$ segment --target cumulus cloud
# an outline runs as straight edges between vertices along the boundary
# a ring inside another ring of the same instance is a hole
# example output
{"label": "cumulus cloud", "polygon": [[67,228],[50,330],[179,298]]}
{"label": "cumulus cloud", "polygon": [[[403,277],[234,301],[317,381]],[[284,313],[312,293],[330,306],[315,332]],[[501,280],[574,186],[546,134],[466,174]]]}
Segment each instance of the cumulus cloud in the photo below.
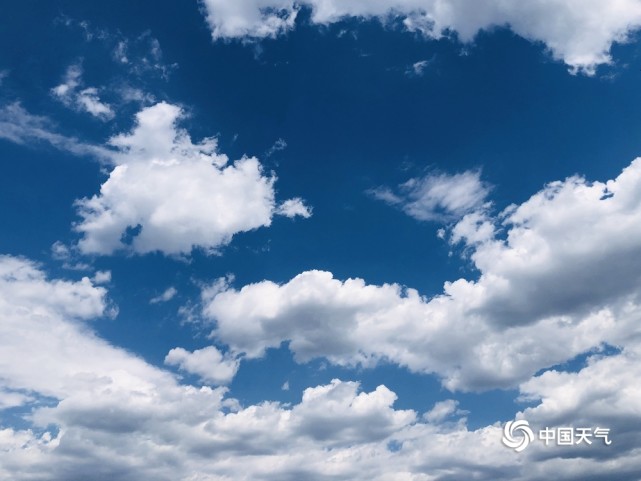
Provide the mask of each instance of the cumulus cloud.
{"label": "cumulus cloud", "polygon": [[234,378],[239,366],[239,360],[231,357],[222,353],[213,346],[209,346],[202,349],[190,352],[182,348],[175,348],[170,351],[165,358],[165,364],[179,367],[182,370],[198,376],[205,381],[217,385],[222,385],[227,384]]}
{"label": "cumulus cloud", "polygon": [[[104,355],[112,354],[108,345],[91,334],[83,321],[110,314],[104,287],[95,286],[87,276],[78,281],[48,280],[33,262],[10,256],[0,256],[0,360],[0,376],[4,387],[15,390],[36,391],[42,395],[55,397],[64,396],[73,390],[76,386],[92,380],[84,378],[83,372],[92,372],[97,376],[118,372],[129,357],[120,352],[110,356],[111,367],[104,364]],[[139,363],[133,362],[127,369],[140,375],[154,374]]]}
{"label": "cumulus cloud", "polygon": [[460,414],[466,413],[458,409],[458,401],[451,399],[446,400],[437,402],[431,410],[425,413],[423,417],[429,422],[440,422],[453,415]]}
{"label": "cumulus cloud", "polygon": [[621,346],[637,331],[637,324],[625,313],[631,303],[637,303],[641,285],[641,159],[636,159],[615,179],[602,184],[575,177],[551,183],[520,205],[512,206],[495,218],[471,212],[451,229],[450,242],[466,242],[471,250],[470,259],[479,272],[479,278],[446,282],[443,293],[427,300],[416,291],[396,284],[368,285],[363,279],[336,280],[330,272],[307,271],[280,285],[266,280],[237,289],[219,286],[214,296],[203,296],[203,316],[217,322],[212,334],[235,352],[256,358],[285,341],[300,363],[320,356],[340,365],[373,365],[382,360],[391,361],[417,372],[434,372],[442,377],[446,388],[468,390],[515,386],[539,371],[606,344]]}
{"label": "cumulus cloud", "polygon": [[[634,424],[640,417],[634,381],[638,375],[638,341],[613,357],[593,357],[579,373],[548,372],[521,385],[522,394],[540,403],[520,413],[537,425],[552,425],[573,418],[583,423],[612,422],[611,427],[621,428],[626,417],[631,426],[612,435],[614,443],[605,453],[602,447],[550,450],[536,444],[518,455],[501,445],[501,427],[498,423],[471,431],[462,419],[457,422],[442,422],[461,413],[453,399],[439,402],[421,416],[413,410],[395,408],[396,394],[383,385],[364,392],[358,382],[337,380],[304,389],[300,402],[291,406],[271,401],[242,407],[236,399],[227,397],[225,388],[196,387],[178,383],[174,376],[99,338],[87,325],[90,320],[107,312],[106,291],[86,278],[79,281],[50,279],[31,261],[21,258],[0,256],[0,410],[22,405],[28,413],[18,429],[0,425],[0,477],[13,480],[78,481],[83,479],[156,480],[316,480],[329,479],[359,481],[480,479],[533,481],[549,477],[563,481],[593,478],[610,479],[613,472],[622,479],[634,479],[641,459]],[[638,324],[638,307],[630,305],[626,314]],[[187,353],[181,358],[190,359],[195,353]]]}
{"label": "cumulus cloud", "polygon": [[489,186],[480,179],[480,171],[464,171],[466,172],[451,175],[447,174],[430,174],[423,177],[413,178],[398,186],[397,193],[386,187],[381,187],[367,191],[374,197],[391,205],[398,206],[408,215],[422,221],[450,221],[459,219],[468,213],[481,210],[485,205],[485,200],[490,190]]}
{"label": "cumulus cloud", "polygon": [[226,38],[253,37],[273,37],[294,27],[294,24],[299,8],[294,2],[286,0],[278,0],[263,5],[252,1],[243,1],[230,3],[223,0],[204,0],[203,3],[206,19],[212,31],[213,39]]}
{"label": "cumulus cloud", "polygon": [[[533,425],[543,426],[550,423],[559,426],[571,425],[593,427],[599,426],[611,429],[612,443],[616,442],[620,450],[638,450],[638,433],[641,428],[641,410],[637,401],[641,393],[641,388],[633,381],[641,374],[640,363],[641,345],[638,331],[633,342],[629,342],[621,352],[613,355],[593,354],[588,358],[584,367],[577,372],[567,372],[556,370],[548,371],[520,385],[522,399],[535,402],[535,406],[526,409],[518,416],[528,420]],[[635,305],[626,315],[634,317],[636,323],[639,319],[639,306]]]}
{"label": "cumulus cloud", "polygon": [[286,200],[277,207],[276,212],[281,215],[291,218],[298,216],[305,218],[311,217],[312,213],[312,209],[304,203],[303,199],[299,198],[295,198]]}
{"label": "cumulus cloud", "polygon": [[276,175],[265,172],[257,157],[246,157],[230,162],[227,156],[218,152],[216,138],[210,137],[194,143],[187,132],[175,124],[185,115],[180,107],[162,102],[141,110],[136,117],[136,124],[130,132],[114,136],[104,145],[89,144],[60,133],[50,119],[31,114],[17,102],[0,108],[0,138],[23,145],[44,143],[75,155],[98,158],[110,172],[99,193],[75,202],[80,219],[73,228],[83,236],[73,249],[57,243],[53,252],[54,258],[65,261],[65,268],[86,269],[86,264],[72,264],[71,260],[76,251],[85,254],[110,254],[120,249],[140,254],[158,251],[171,255],[186,255],[196,247],[213,254],[229,243],[235,234],[271,225],[274,215],[311,217],[311,208],[299,197],[277,202],[274,187]]}
{"label": "cumulus cloud", "polygon": [[118,135],[109,140],[109,145],[116,150],[111,157],[115,166],[101,187],[100,193],[77,201],[78,212],[81,218],[74,228],[83,236],[78,245],[81,251],[88,254],[110,254],[119,249],[127,249],[140,254],[157,251],[172,255],[187,254],[196,246],[211,252],[229,243],[235,234],[270,225],[274,214],[309,217],[309,212],[300,199],[292,199],[280,205],[276,204],[274,188],[275,177],[265,174],[259,161],[254,157],[244,157],[231,163],[225,155],[218,153],[216,139],[211,137],[194,144],[188,133],[175,125],[184,112],[177,106],[162,102],[142,110],[136,117],[136,124],[131,132]]}
{"label": "cumulus cloud", "polygon": [[274,37],[294,28],[296,16],[302,6],[311,8],[311,23],[327,25],[349,18],[368,19],[375,18],[384,23],[400,20],[407,29],[435,39],[454,31],[462,42],[471,42],[479,31],[506,26],[518,35],[531,41],[543,43],[555,59],[565,62],[573,72],[582,71],[591,75],[598,65],[611,63],[610,49],[613,44],[623,42],[641,26],[641,5],[635,0],[620,0],[613,2],[574,0],[563,0],[519,2],[506,2],[499,0],[396,0],[363,1],[317,0],[241,0],[230,3],[223,0],[202,0],[207,21],[211,29],[213,38]]}
{"label": "cumulus cloud", "polygon": [[111,280],[111,271],[97,271],[94,275],[92,279],[91,279],[93,283],[99,285],[103,284],[107,284],[112,281]]}
{"label": "cumulus cloud", "polygon": [[113,109],[107,104],[100,100],[97,87],[89,87],[83,88],[82,74],[83,72],[80,64],[75,64],[68,67],[63,82],[51,90],[52,94],[65,105],[79,111],[84,111],[101,120],[111,120],[115,115]]}
{"label": "cumulus cloud", "polygon": [[[30,403],[30,414],[26,422],[38,430],[0,428],[0,474],[8,479],[78,480],[90,477],[108,479],[162,479],[222,479],[235,473],[247,478],[229,460],[258,456],[254,472],[265,477],[267,465],[280,458],[286,463],[277,472],[287,473],[304,454],[310,452],[320,459],[327,447],[379,441],[414,421],[415,412],[392,409],[395,395],[382,386],[369,393],[360,392],[358,383],[337,381],[306,390],[300,404],[288,409],[275,402],[242,408],[234,399],[224,399],[225,390],[179,385],[173,376],[98,338],[85,322],[106,312],[106,291],[85,278],[80,281],[50,280],[32,261],[3,255],[0,262],[0,400],[3,408]],[[186,365],[198,360],[197,351],[187,355]],[[289,451],[298,449],[299,453],[289,459]],[[186,358],[174,349],[174,357]]]}

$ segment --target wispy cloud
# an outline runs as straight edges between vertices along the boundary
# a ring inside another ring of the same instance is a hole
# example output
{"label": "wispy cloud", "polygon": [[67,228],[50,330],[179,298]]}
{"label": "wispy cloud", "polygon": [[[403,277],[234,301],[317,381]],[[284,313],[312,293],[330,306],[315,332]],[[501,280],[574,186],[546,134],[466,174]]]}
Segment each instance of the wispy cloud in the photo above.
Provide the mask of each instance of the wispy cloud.
{"label": "wispy cloud", "polygon": [[175,63],[167,63],[164,58],[163,52],[159,41],[148,30],[136,36],[125,36],[121,32],[99,27],[86,20],[79,20],[65,15],[61,15],[56,18],[56,23],[70,29],[80,31],[86,42],[94,42],[106,49],[112,61],[126,69],[128,73],[139,77],[148,76],[156,76],[167,80],[172,72],[179,66]]}
{"label": "wispy cloud", "polygon": [[406,70],[406,75],[411,76],[418,77],[423,76],[426,69],[430,64],[432,60],[422,60],[414,63]]}
{"label": "wispy cloud", "polygon": [[285,140],[281,138],[280,138],[265,152],[265,157],[269,157],[273,155],[275,153],[279,151],[281,151],[287,148],[287,144]]}
{"label": "wispy cloud", "polygon": [[83,156],[91,156],[103,161],[111,160],[113,151],[105,147],[86,143],[74,137],[64,135],[58,132],[55,125],[49,118],[32,114],[23,108],[19,102],[15,102],[0,108],[0,138],[22,145],[32,145],[42,143],[48,144],[60,150]]}
{"label": "wispy cloud", "polygon": [[149,304],[154,304],[166,302],[174,298],[177,293],[177,289],[175,287],[171,286],[164,291],[164,292],[157,296],[152,298],[149,302],[151,303]]}
{"label": "wispy cloud", "polygon": [[422,221],[429,221],[448,222],[459,219],[470,212],[483,208],[486,204],[486,199],[490,189],[489,185],[481,180],[480,171],[476,170],[451,175],[442,173],[413,178],[400,185],[394,190],[385,186],[371,189],[367,192],[375,198],[402,209],[407,215]]}

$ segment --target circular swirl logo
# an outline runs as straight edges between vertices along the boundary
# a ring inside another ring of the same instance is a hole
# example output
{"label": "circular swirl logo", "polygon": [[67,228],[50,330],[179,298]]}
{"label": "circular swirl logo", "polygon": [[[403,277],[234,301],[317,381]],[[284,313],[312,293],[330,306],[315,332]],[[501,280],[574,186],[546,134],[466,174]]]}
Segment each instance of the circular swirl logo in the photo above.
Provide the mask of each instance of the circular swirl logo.
{"label": "circular swirl logo", "polygon": [[504,425],[502,443],[506,446],[513,449],[517,452],[523,451],[534,439],[534,434],[527,420],[519,420],[517,421],[509,421]]}

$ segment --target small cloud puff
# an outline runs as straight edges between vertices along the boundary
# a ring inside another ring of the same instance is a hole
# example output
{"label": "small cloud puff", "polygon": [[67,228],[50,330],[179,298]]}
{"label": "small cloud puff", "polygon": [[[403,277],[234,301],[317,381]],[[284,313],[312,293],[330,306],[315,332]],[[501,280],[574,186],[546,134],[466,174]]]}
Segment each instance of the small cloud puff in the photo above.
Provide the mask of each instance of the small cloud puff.
{"label": "small cloud puff", "polygon": [[104,121],[113,119],[115,114],[111,106],[101,101],[99,97],[98,88],[92,87],[82,88],[82,68],[80,64],[75,64],[68,67],[63,82],[51,90],[52,94],[65,105],[78,111],[84,111],[99,119]]}
{"label": "small cloud puff", "polygon": [[396,193],[387,187],[379,187],[368,191],[372,196],[389,204],[400,207],[406,214],[418,220],[427,221],[449,222],[457,220],[469,213],[483,209],[487,207],[486,198],[490,190],[489,185],[480,179],[480,171],[476,170],[451,175],[447,174],[430,174],[423,177],[413,178],[398,186]]}
{"label": "small cloud puff", "polygon": [[221,385],[228,384],[234,377],[239,367],[240,360],[228,354],[223,354],[213,346],[209,346],[202,349],[190,352],[182,348],[175,348],[169,351],[165,359],[165,364],[178,367],[185,372],[196,375],[206,382],[216,385]]}

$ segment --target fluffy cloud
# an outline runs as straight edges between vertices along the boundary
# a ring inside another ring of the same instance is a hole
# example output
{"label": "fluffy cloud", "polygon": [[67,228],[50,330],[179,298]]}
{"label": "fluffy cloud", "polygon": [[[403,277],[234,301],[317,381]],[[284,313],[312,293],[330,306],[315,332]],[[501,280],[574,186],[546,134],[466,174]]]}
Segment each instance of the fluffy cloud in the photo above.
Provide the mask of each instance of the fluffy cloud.
{"label": "fluffy cloud", "polygon": [[0,256],[0,363],[0,377],[5,388],[25,392],[34,391],[44,396],[61,397],[71,394],[77,387],[94,383],[100,384],[103,376],[126,380],[132,373],[142,379],[155,379],[160,375],[144,363],[121,351],[115,351],[105,342],[95,337],[88,329],[84,321],[112,313],[106,299],[106,288],[95,286],[87,276],[78,281],[48,280],[35,264],[24,259],[8,256]]}
{"label": "fluffy cloud", "polygon": [[179,367],[182,370],[198,376],[205,381],[217,385],[227,384],[234,378],[239,366],[239,360],[235,359],[223,354],[213,346],[209,346],[202,349],[190,352],[182,348],[175,348],[170,351],[165,358],[165,364]]}
{"label": "fluffy cloud", "polygon": [[446,221],[457,220],[469,213],[482,210],[486,198],[489,193],[489,186],[480,180],[480,171],[468,171],[458,174],[431,174],[423,177],[413,178],[400,185],[396,193],[386,187],[381,187],[368,191],[374,197],[391,205],[398,206],[408,215],[416,219],[424,221]]}
{"label": "fluffy cloud", "polygon": [[83,236],[77,246],[82,254],[109,254],[121,249],[141,254],[158,251],[171,255],[189,254],[196,246],[211,253],[230,242],[235,234],[270,225],[274,215],[311,217],[311,208],[298,197],[278,203],[275,197],[275,176],[266,174],[257,157],[245,157],[230,163],[226,155],[218,153],[216,139],[211,137],[194,144],[188,133],[175,125],[184,114],[180,107],[163,102],[140,110],[136,117],[136,124],[132,131],[111,137],[106,146],[88,144],[59,133],[48,118],[31,114],[17,103],[0,108],[0,137],[19,144],[47,143],[58,149],[77,155],[95,157],[111,170],[98,195],[77,200],[76,205],[81,220],[73,227]]}
{"label": "fluffy cloud", "polygon": [[306,205],[301,198],[293,198],[285,201],[277,208],[276,212],[281,215],[291,218],[298,216],[305,218],[311,217],[312,213],[312,209]]}
{"label": "fluffy cloud", "polygon": [[338,0],[241,0],[229,3],[224,0],[202,0],[207,20],[214,38],[273,37],[293,28],[298,11],[303,6],[311,8],[311,21],[316,24],[326,25],[348,18],[376,18],[385,23],[395,19],[401,20],[408,30],[421,32],[424,36],[437,38],[455,31],[462,42],[471,42],[479,31],[499,26],[509,26],[514,33],[534,42],[542,42],[556,59],[564,61],[572,70],[593,73],[598,65],[611,62],[609,51],[613,43],[626,41],[629,35],[641,26],[641,5],[635,0],[619,0],[608,2],[597,0],[538,0],[527,2],[507,2],[499,0],[379,0],[375,1],[357,0],[342,1]]}
{"label": "fluffy cloud", "polygon": [[270,459],[286,458],[289,450],[302,443],[302,452],[315,452],[318,458],[325,447],[379,441],[414,421],[413,411],[397,411],[390,407],[397,397],[383,386],[370,393],[360,393],[358,384],[337,381],[305,391],[302,402],[289,410],[275,402],[242,408],[233,399],[223,400],[224,390],[179,385],[171,375],[100,339],[87,328],[86,321],[106,313],[105,288],[93,286],[87,278],[77,281],[49,280],[35,264],[24,259],[2,256],[0,262],[0,394],[3,408],[29,403],[31,407],[27,421],[38,430],[0,429],[0,474],[9,479],[77,480],[82,479],[187,479],[190,474],[212,480],[229,473],[229,454],[237,457],[262,455],[265,462],[257,470],[265,469]]}
{"label": "fluffy cloud", "polygon": [[264,174],[261,164],[255,157],[244,157],[230,164],[226,156],[217,152],[216,138],[207,138],[198,143],[193,143],[187,132],[175,126],[182,113],[181,108],[163,102],[144,109],[136,115],[136,125],[130,133],[118,135],[110,139],[109,145],[116,150],[112,153],[113,169],[97,195],[77,201],[78,212],[82,219],[74,228],[84,236],[79,243],[80,251],[89,254],[109,254],[119,249],[128,249],[141,254],[158,251],[168,254],[187,254],[196,246],[211,252],[228,243],[234,234],[270,225],[273,215],[280,214],[290,217],[297,215],[309,217],[310,213],[300,199],[292,199],[280,205],[276,204],[274,188],[275,177]]}
{"label": "fluffy cloud", "polygon": [[435,423],[442,421],[451,416],[455,414],[466,414],[458,409],[458,401],[452,399],[448,399],[448,400],[437,402],[432,409],[424,414],[424,418],[429,422]]}
{"label": "fluffy cloud", "polygon": [[109,120],[113,118],[115,114],[111,107],[100,100],[97,88],[93,87],[82,88],[82,68],[80,64],[76,64],[70,66],[67,70],[63,83],[51,89],[51,91],[54,96],[66,105],[80,111],[84,111],[101,120]]}
{"label": "fluffy cloud", "polygon": [[[547,477],[567,481],[591,477],[633,479],[641,459],[633,429],[611,434],[616,443],[607,448],[595,446],[572,455],[566,450],[546,451],[544,446],[533,446],[519,455],[501,445],[501,427],[497,424],[469,431],[454,400],[439,402],[420,418],[415,411],[393,408],[397,396],[383,385],[364,393],[357,382],[334,380],[327,384],[304,389],[301,401],[291,407],[270,401],[244,407],[226,395],[225,389],[180,385],[172,375],[100,339],[87,326],[87,321],[106,312],[106,291],[85,278],[79,281],[51,280],[32,261],[3,255],[0,261],[0,415],[5,407],[24,405],[26,414],[20,429],[5,426],[6,421],[0,421],[0,477],[13,480],[74,481],[97,479],[184,481],[331,479],[341,480],[412,481],[464,479],[533,481]],[[523,395],[542,402],[521,413],[535,423],[552,425],[574,415],[582,422],[614,421],[616,417],[639,420],[638,393],[630,382],[638,372],[638,350],[632,348],[610,358],[593,358],[580,373],[549,372],[522,385]],[[637,307],[630,306],[629,315],[636,319]]]}
{"label": "fluffy cloud", "polygon": [[[596,354],[589,357],[584,367],[577,372],[566,372],[555,370],[548,371],[520,385],[522,399],[535,402],[536,406],[523,410],[522,417],[540,425],[545,422],[557,425],[587,425],[591,423],[604,427],[609,427],[621,448],[630,449],[638,448],[638,432],[641,427],[641,409],[637,400],[641,394],[641,388],[633,380],[638,378],[641,373],[640,363],[641,345],[637,331],[623,350],[616,354],[607,356]],[[639,305],[629,306],[627,315],[632,317],[633,322],[639,323]]]}
{"label": "fluffy cloud", "polygon": [[[300,363],[320,356],[340,365],[372,365],[381,360],[389,360],[417,372],[435,372],[442,377],[446,388],[463,390],[513,386],[546,368],[607,344],[622,346],[638,331],[638,323],[626,311],[638,304],[641,285],[641,159],[637,159],[612,181],[591,183],[577,176],[550,184],[519,206],[512,206],[494,219],[476,212],[464,217],[451,231],[450,242],[467,242],[474,265],[480,272],[478,280],[461,279],[445,283],[444,293],[428,300],[415,291],[395,284],[369,285],[362,279],[336,280],[330,272],[308,271],[281,285],[266,280],[237,290],[217,284],[215,292],[203,291],[203,314],[217,324],[212,334],[235,352],[254,358],[285,341]],[[497,222],[505,232],[498,237]]]}

